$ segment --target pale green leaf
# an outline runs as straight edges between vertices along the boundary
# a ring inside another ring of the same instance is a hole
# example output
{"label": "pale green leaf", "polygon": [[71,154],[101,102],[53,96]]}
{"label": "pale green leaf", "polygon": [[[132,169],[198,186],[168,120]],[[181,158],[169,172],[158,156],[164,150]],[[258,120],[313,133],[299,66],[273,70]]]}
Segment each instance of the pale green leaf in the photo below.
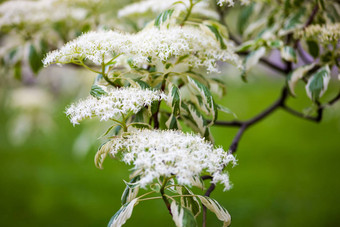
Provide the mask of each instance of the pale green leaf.
{"label": "pale green leaf", "polygon": [[112,141],[109,141],[100,146],[100,147],[97,152],[95,156],[94,163],[95,161],[95,166],[100,169],[103,169],[103,163],[108,153],[111,151]]}
{"label": "pale green leaf", "polygon": [[98,98],[102,96],[102,95],[106,95],[108,93],[106,92],[99,86],[95,84],[93,85],[92,86],[90,92],[90,93],[93,97]]}
{"label": "pale green leaf", "polygon": [[[138,194],[139,189],[138,184],[137,184],[140,179],[140,177],[139,175],[133,178],[132,178],[128,185],[126,187],[122,195],[121,200],[122,205],[123,205],[128,202],[130,202],[134,199],[135,199]],[[135,187],[128,186],[132,184],[135,184]]]}
{"label": "pale green leaf", "polygon": [[174,221],[176,226],[179,227],[197,227],[197,223],[193,214],[188,209],[178,205],[176,201],[172,201],[171,206],[171,210],[173,221]]}
{"label": "pale green leaf", "polygon": [[131,217],[133,210],[134,206],[138,204],[138,199],[133,199],[132,201],[125,204],[121,207],[118,211],[110,220],[108,224],[108,227],[120,227]]}
{"label": "pale green leaf", "polygon": [[227,210],[220,205],[217,201],[211,198],[210,197],[197,195],[198,199],[199,198],[203,205],[207,207],[211,212],[215,213],[216,217],[221,221],[223,222],[223,227],[226,227],[230,225],[231,223],[231,217]]}
{"label": "pale green leaf", "polygon": [[258,64],[259,60],[265,55],[266,51],[265,47],[260,47],[260,48],[256,50],[249,53],[247,57],[246,57],[244,62],[245,70],[246,71],[247,71],[254,66]]}
{"label": "pale green leaf", "polygon": [[306,91],[308,96],[311,100],[316,101],[324,94],[328,87],[328,84],[330,80],[330,70],[328,64],[320,69],[310,77],[306,86]]}
{"label": "pale green leaf", "polygon": [[288,46],[284,46],[286,47],[281,48],[281,55],[282,59],[286,60],[284,61],[292,62],[296,63],[297,61],[297,56],[295,51],[292,47]]}
{"label": "pale green leaf", "polygon": [[[185,208],[186,208],[191,211],[194,216],[197,217],[201,211],[200,203],[199,202],[196,197],[192,196],[183,196],[185,197],[181,197],[181,206]],[[194,195],[194,193],[186,187],[184,186],[182,187],[180,187],[180,195]]]}
{"label": "pale green leaf", "polygon": [[169,9],[165,11],[158,15],[156,19],[155,18],[155,22],[154,25],[158,27],[166,21],[171,18],[172,15],[174,11],[174,9]]}
{"label": "pale green leaf", "polygon": [[287,76],[287,80],[289,88],[291,92],[291,94],[295,96],[295,89],[297,82],[305,76],[307,72],[311,70],[315,65],[314,63],[312,64],[303,66],[296,69]]}

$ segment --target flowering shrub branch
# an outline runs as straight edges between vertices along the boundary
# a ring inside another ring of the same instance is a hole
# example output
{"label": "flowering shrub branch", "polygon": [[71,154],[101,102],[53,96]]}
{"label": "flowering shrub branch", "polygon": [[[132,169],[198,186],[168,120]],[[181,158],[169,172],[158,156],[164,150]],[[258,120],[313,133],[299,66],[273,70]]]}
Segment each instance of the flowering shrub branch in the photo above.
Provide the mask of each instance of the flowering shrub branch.
{"label": "flowering shrub branch", "polygon": [[[118,11],[115,19],[125,27],[133,27],[129,32],[118,28],[113,29],[105,15],[95,15],[90,19],[82,14],[66,13],[63,17],[53,16],[49,22],[51,28],[62,22],[81,21],[82,26],[66,32],[56,29],[52,35],[53,39],[68,42],[56,47],[52,41],[39,45],[50,31],[39,26],[45,18],[37,17],[25,18],[24,9],[15,6],[19,1],[0,4],[0,13],[5,19],[0,20],[0,29],[5,30],[11,27],[24,32],[24,46],[29,46],[29,57],[25,57],[22,46],[15,45],[0,51],[3,64],[15,66],[15,76],[20,78],[19,72],[24,62],[28,61],[32,71],[37,74],[42,66],[74,64],[96,74],[89,97],[70,105],[65,112],[74,126],[85,119],[96,117],[108,123],[109,128],[100,138],[106,138],[95,156],[95,166],[103,168],[104,159],[109,156],[131,166],[131,176],[122,195],[122,206],[113,216],[107,226],[121,226],[131,217],[134,207],[146,200],[162,199],[176,226],[197,226],[197,218],[202,211],[202,225],[207,226],[206,213],[209,209],[226,226],[230,225],[231,217],[226,209],[209,196],[220,183],[226,191],[231,188],[227,166],[236,164],[234,154],[243,135],[248,129],[279,109],[301,118],[317,122],[321,122],[324,109],[340,100],[340,92],[328,102],[321,99],[336,78],[332,78],[332,71],[339,70],[339,6],[338,2],[321,0],[309,1],[284,0],[284,4],[271,0],[270,4],[257,0],[221,0],[217,1],[201,0],[169,1],[144,0],[125,6]],[[218,103],[216,98],[225,96],[225,83],[217,76],[225,62],[239,70],[242,79],[246,81],[252,68],[261,63],[283,76],[286,80],[279,98],[260,113],[247,120],[219,121],[219,112],[232,113],[229,109]],[[92,15],[97,1],[86,4],[80,1],[41,0],[24,2],[30,10],[37,11],[43,7],[45,17],[53,10],[49,4]],[[299,81],[305,83],[306,93],[315,107],[313,114],[302,114],[287,105],[288,97],[295,97],[295,88]],[[215,145],[210,129],[213,125],[239,128],[228,150]],[[236,29],[227,18],[233,6],[237,6],[238,22]],[[193,186],[206,191],[203,195],[197,195],[192,190]],[[32,25],[32,30],[27,35],[21,24]],[[141,188],[150,190],[144,194],[138,195]],[[192,132],[184,133],[182,126],[188,127]],[[271,57],[271,53],[277,53],[278,57]],[[206,179],[211,182],[207,188]]]}

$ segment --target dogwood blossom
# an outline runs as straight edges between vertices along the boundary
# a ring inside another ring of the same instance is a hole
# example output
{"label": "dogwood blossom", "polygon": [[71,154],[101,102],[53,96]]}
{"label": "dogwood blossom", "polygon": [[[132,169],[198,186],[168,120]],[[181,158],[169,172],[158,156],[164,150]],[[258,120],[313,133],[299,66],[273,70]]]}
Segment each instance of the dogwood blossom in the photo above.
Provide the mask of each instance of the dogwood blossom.
{"label": "dogwood blossom", "polygon": [[233,50],[233,45],[225,40],[227,48],[222,50],[219,43],[212,32],[203,30],[199,28],[191,26],[175,26],[168,28],[163,27],[159,28],[153,26],[134,34],[113,31],[89,32],[70,42],[60,49],[49,53],[43,61],[45,66],[55,63],[65,64],[74,61],[87,59],[98,65],[102,65],[111,58],[113,53],[122,55],[127,58],[131,58],[135,64],[148,64],[150,61],[155,62],[163,62],[175,58],[186,56],[185,60],[189,66],[196,67],[205,67],[208,71],[213,72],[218,71],[216,61],[223,61],[229,62],[241,68],[241,62]]}
{"label": "dogwood blossom", "polygon": [[57,21],[64,20],[68,18],[79,20],[83,19],[86,15],[86,10],[78,8],[70,7],[64,2],[59,2],[56,0],[52,0],[26,1],[20,0],[18,1],[6,1],[0,5],[0,28],[4,26],[8,26],[24,24],[28,23],[31,24],[39,24],[43,23],[47,21]]}
{"label": "dogwood blossom", "polygon": [[315,25],[311,25],[304,29],[297,32],[296,32],[295,36],[300,38],[302,37],[308,39],[317,39],[321,42],[323,43],[338,42],[340,39],[340,23],[333,23],[335,24],[331,24],[319,25],[320,24]]}
{"label": "dogwood blossom", "polygon": [[227,173],[220,171],[229,163],[237,164],[235,158],[226,152],[221,148],[214,148],[212,144],[197,135],[174,130],[161,130],[135,129],[122,137],[111,140],[110,143],[111,149],[110,153],[114,158],[120,151],[122,154],[122,162],[133,165],[134,170],[138,171],[141,176],[139,183],[141,187],[144,187],[160,177],[168,177],[175,176],[179,184],[192,186],[193,179],[198,177],[204,173],[212,174],[214,182],[219,182],[223,184],[226,190],[230,188],[229,178]]}
{"label": "dogwood blossom", "polygon": [[126,115],[131,112],[136,113],[142,108],[147,105],[149,105],[154,101],[165,99],[167,98],[165,94],[159,91],[148,90],[144,90],[136,88],[130,88],[113,89],[109,89],[106,95],[102,95],[101,97],[97,98],[91,96],[74,104],[67,108],[66,113],[70,120],[73,125],[77,124],[84,119],[89,118],[95,117],[99,117],[101,121],[106,121],[112,119],[118,119],[122,117],[122,115]]}

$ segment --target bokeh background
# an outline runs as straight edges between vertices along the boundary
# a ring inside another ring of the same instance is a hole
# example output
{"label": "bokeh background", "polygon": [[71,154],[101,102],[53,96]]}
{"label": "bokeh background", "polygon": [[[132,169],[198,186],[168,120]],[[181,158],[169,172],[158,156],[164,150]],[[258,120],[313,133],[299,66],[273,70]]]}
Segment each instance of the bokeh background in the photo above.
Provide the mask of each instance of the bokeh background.
{"label": "bokeh background", "polygon": [[[340,221],[340,196],[339,168],[340,148],[340,129],[339,104],[326,110],[324,120],[318,124],[299,119],[279,110],[246,132],[240,144],[237,153],[238,165],[230,170],[230,177],[234,186],[230,191],[223,192],[219,186],[211,195],[228,209],[232,216],[232,226],[240,227],[247,226],[337,226]],[[97,127],[98,121],[73,127],[64,114],[64,106],[77,97],[60,100],[51,117],[56,125],[52,132],[45,134],[39,131],[30,134],[28,139],[21,145],[10,143],[8,133],[13,112],[4,106],[1,101],[0,124],[0,218],[3,226],[105,226],[110,218],[120,207],[120,196],[125,186],[123,179],[128,179],[128,168],[115,160],[106,159],[103,170],[97,169],[93,163],[93,157],[100,143],[96,138],[102,133]],[[228,95],[221,101],[236,113],[240,119],[249,117],[266,107],[278,96],[282,82],[281,78],[262,75],[253,75],[247,84],[241,82],[239,78],[227,79]],[[127,222],[126,226],[174,226],[162,201],[147,201],[135,208],[132,218]],[[217,143],[227,149],[236,131],[235,129],[216,127],[212,129]],[[75,143],[86,130],[94,131],[84,138],[92,140],[93,145],[75,148]],[[218,226],[222,224],[211,214],[208,218],[209,226]],[[298,90],[303,97],[303,85]]]}
{"label": "bokeh background", "polygon": [[[43,70],[33,78],[30,72],[22,80],[15,80],[2,69],[0,80],[0,214],[1,226],[25,226],[29,227],[46,226],[106,226],[110,218],[120,207],[120,197],[125,187],[123,179],[128,180],[129,168],[116,160],[106,159],[103,171],[96,168],[93,161],[97,149],[101,142],[97,139],[105,129],[105,125],[97,120],[92,120],[75,127],[70,124],[64,113],[66,105],[87,95],[95,76],[71,67],[53,67]],[[219,201],[232,215],[232,227],[284,227],[288,226],[331,227],[338,226],[340,222],[340,160],[340,103],[326,109],[323,121],[319,124],[296,118],[280,109],[248,130],[241,141],[237,153],[238,165],[229,169],[231,180],[234,186],[230,191],[224,192],[220,186],[212,193],[212,197]],[[261,111],[278,98],[285,81],[280,76],[260,68],[249,75],[249,83],[244,83],[240,78],[240,73],[227,67],[221,77],[227,83],[227,95],[220,102],[232,110],[240,120],[250,118]],[[131,218],[124,226],[175,226],[161,200],[143,202],[136,207]],[[235,128],[215,127],[212,130],[217,145],[228,148],[236,132]],[[289,98],[289,104],[301,111],[311,106],[302,83],[297,86],[297,98]],[[326,100],[333,96],[340,86],[336,80],[323,98]],[[222,226],[212,213],[208,214],[208,226]],[[233,116],[220,114],[220,119],[233,120]]]}

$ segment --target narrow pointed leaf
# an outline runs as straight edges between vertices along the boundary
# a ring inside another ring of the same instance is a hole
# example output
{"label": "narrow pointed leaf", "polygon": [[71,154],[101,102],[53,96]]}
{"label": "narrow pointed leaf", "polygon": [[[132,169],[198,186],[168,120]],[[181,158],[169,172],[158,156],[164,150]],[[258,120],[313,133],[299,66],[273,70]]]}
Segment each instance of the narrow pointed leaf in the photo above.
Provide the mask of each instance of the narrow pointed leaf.
{"label": "narrow pointed leaf", "polygon": [[311,100],[316,101],[324,94],[328,87],[328,85],[330,78],[330,70],[328,64],[320,69],[310,77],[306,86],[306,91],[308,96]]}
{"label": "narrow pointed leaf", "polygon": [[286,60],[284,61],[292,62],[296,63],[297,61],[297,56],[295,51],[292,47],[288,46],[284,46],[286,47],[281,48],[281,55],[282,59]]}
{"label": "narrow pointed leaf", "polygon": [[[135,199],[138,193],[139,189],[139,187],[137,186],[132,188],[127,185],[122,195],[121,200],[122,205],[123,205],[128,202],[130,202],[134,199]],[[140,176],[139,175],[131,179],[132,180],[128,183],[132,184],[138,182],[140,180]]]}
{"label": "narrow pointed leaf", "polygon": [[99,86],[95,84],[93,85],[92,85],[90,93],[93,97],[98,98],[102,96],[102,95],[106,95],[107,93]]}
{"label": "narrow pointed leaf", "polygon": [[197,227],[197,223],[193,214],[188,209],[181,206],[175,201],[174,200],[171,204],[171,209],[173,221],[174,221],[177,227]]}
{"label": "narrow pointed leaf", "polygon": [[215,214],[219,220],[223,222],[223,227],[226,227],[230,225],[231,223],[231,217],[227,210],[220,205],[217,201],[209,197],[197,195],[198,199],[199,198],[203,205],[207,207],[211,212],[215,213]]}
{"label": "narrow pointed leaf", "polygon": [[42,67],[43,67],[42,58],[41,54],[38,53],[35,47],[31,44],[29,47],[29,63],[30,67],[35,74],[37,74]]}
{"label": "narrow pointed leaf", "polygon": [[315,65],[316,64],[311,64],[309,65],[303,66],[296,69],[291,73],[287,76],[287,80],[289,88],[291,92],[291,94],[295,96],[295,89],[297,82],[305,76],[307,72],[311,70]]}
{"label": "narrow pointed leaf", "polygon": [[108,227],[120,227],[131,217],[133,210],[134,206],[138,204],[138,199],[133,199],[132,201],[125,204],[120,208],[110,220],[108,224]]}

